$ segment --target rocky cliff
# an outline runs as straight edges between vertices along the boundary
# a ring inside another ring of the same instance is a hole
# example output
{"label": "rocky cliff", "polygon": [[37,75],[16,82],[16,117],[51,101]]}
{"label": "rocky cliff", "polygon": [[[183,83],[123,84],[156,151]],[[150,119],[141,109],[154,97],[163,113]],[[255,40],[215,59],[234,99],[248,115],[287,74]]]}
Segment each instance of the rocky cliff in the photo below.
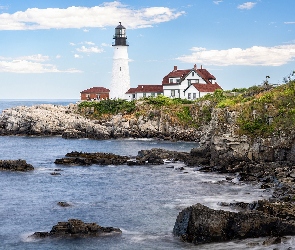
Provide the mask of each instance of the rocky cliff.
{"label": "rocky cliff", "polygon": [[200,138],[200,146],[209,148],[211,155],[211,166],[216,165],[223,166],[234,165],[243,162],[256,162],[254,163],[263,162],[295,162],[295,136],[293,132],[288,133],[281,132],[280,135],[274,134],[272,136],[264,137],[258,137],[260,136],[252,137],[241,134],[237,123],[239,112],[235,110],[231,111],[228,109],[219,109],[217,108],[212,110],[212,119],[209,125],[205,126],[202,132],[202,136]]}
{"label": "rocky cliff", "polygon": [[157,113],[156,115],[150,116],[138,115],[140,116],[119,114],[99,119],[89,119],[78,113],[78,106],[74,104],[67,106],[62,106],[46,104],[30,107],[17,107],[4,110],[0,116],[0,135],[25,135],[48,136],[61,135],[65,138],[90,138],[97,139],[120,138],[134,137],[135,138],[157,138],[171,140],[177,140],[196,141],[200,136],[200,132],[194,128],[190,128],[175,124],[167,119],[166,114]]}

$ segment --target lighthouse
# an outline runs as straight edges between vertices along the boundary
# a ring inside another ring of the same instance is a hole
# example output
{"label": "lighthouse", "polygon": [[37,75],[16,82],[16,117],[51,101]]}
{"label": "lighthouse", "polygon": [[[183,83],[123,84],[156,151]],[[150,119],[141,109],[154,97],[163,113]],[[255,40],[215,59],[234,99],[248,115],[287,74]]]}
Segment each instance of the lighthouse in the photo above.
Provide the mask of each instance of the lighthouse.
{"label": "lighthouse", "polygon": [[116,98],[125,99],[125,94],[130,88],[130,81],[128,60],[128,52],[127,50],[128,46],[126,32],[126,28],[119,21],[119,25],[115,29],[115,35],[112,37],[115,41],[112,46],[113,46],[114,50],[113,60],[112,77],[110,89],[110,98]]}

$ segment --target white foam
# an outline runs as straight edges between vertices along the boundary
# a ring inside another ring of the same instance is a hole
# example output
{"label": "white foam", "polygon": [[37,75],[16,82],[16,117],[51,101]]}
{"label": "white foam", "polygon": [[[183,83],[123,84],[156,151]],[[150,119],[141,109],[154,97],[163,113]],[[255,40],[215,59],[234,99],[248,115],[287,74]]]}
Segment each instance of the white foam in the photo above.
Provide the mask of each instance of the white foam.
{"label": "white foam", "polygon": [[26,232],[20,235],[20,237],[22,242],[36,242],[40,240],[41,239],[38,239],[34,237],[29,237],[31,236],[35,233],[33,232]]}

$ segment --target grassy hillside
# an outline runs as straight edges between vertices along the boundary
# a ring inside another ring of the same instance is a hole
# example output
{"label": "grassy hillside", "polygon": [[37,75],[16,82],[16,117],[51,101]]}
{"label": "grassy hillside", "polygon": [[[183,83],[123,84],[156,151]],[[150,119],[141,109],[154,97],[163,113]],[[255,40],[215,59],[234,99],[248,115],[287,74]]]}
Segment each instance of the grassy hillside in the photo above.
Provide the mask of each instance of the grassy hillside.
{"label": "grassy hillside", "polygon": [[171,123],[177,124],[188,127],[193,127],[198,128],[210,122],[212,109],[215,108],[226,109],[230,111],[238,111],[238,118],[237,123],[239,127],[239,133],[251,136],[263,136],[278,135],[283,132],[287,132],[295,129],[295,81],[290,79],[287,83],[275,87],[267,83],[261,86],[254,86],[249,88],[235,89],[228,91],[217,90],[211,95],[207,95],[194,101],[178,99],[171,99],[163,96],[151,97],[133,101],[117,100],[105,100],[98,102],[82,102],[79,106],[81,113],[93,119],[99,119],[106,118],[119,113],[130,118],[135,118],[144,117],[149,119],[164,118]]}
{"label": "grassy hillside", "polygon": [[231,91],[216,91],[213,95],[204,97],[203,100],[210,100],[212,107],[220,108],[222,109],[226,108],[231,111],[238,111],[239,114],[237,122],[241,134],[246,134],[252,136],[263,136],[278,135],[283,132],[286,133],[295,129],[295,81],[293,80],[275,87],[270,85],[254,86],[247,89],[235,89]]}

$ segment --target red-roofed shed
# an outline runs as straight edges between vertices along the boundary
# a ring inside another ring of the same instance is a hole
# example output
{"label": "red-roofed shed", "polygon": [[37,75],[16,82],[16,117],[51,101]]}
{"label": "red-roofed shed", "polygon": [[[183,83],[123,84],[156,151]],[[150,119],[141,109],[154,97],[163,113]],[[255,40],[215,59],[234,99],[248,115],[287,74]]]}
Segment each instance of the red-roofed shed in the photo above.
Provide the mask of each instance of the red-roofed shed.
{"label": "red-roofed shed", "polygon": [[87,89],[80,92],[81,96],[81,100],[96,100],[109,99],[109,94],[110,90],[106,88],[102,87],[93,87],[88,89]]}

